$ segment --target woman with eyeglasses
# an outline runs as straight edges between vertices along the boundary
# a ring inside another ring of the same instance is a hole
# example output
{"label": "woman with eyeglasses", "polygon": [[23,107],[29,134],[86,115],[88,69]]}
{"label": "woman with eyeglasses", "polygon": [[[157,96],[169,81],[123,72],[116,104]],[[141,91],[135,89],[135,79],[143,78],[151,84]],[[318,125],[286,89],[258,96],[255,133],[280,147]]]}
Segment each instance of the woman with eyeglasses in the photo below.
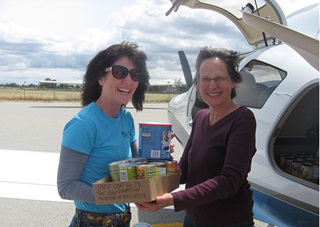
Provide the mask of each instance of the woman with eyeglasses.
{"label": "woman with eyeglasses", "polygon": [[64,199],[73,200],[76,207],[76,212],[69,227],[104,226],[114,226],[129,227],[131,218],[129,203],[100,205],[95,204],[93,189],[93,183],[105,177],[110,174],[108,164],[117,161],[137,156],[137,149],[134,121],[130,112],[123,107],[131,100],[136,111],[142,111],[145,98],[145,93],[149,85],[149,75],[146,65],[146,54],[140,50],[136,44],[128,42],[124,42],[120,44],[113,45],[98,53],[89,63],[84,78],[82,100],[83,109],[66,124],[64,128],[57,181],[59,194]]}
{"label": "woman with eyeglasses", "polygon": [[238,54],[233,51],[205,47],[200,50],[196,63],[195,85],[202,99],[209,107],[200,111],[196,114],[192,124],[192,130],[190,136],[178,165],[181,174],[180,183],[185,185],[185,190],[176,191],[159,196],[152,203],[136,203],[138,208],[145,211],[154,211],[170,205],[174,206],[175,211],[185,210],[186,214],[183,227],[215,227],[219,226],[230,227],[249,227],[254,226],[253,217],[253,204],[252,193],[247,177],[250,171],[252,158],[256,151],[255,142],[256,121],[252,112],[245,107],[236,105],[232,100],[236,95],[236,85],[241,81],[241,77],[237,70],[238,60]]}

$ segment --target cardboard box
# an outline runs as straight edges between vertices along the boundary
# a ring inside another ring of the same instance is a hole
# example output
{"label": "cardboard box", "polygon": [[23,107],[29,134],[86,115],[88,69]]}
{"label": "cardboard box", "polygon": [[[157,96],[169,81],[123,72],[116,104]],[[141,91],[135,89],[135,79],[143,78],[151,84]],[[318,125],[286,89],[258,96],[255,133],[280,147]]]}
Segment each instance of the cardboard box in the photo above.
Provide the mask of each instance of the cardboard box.
{"label": "cardboard box", "polygon": [[124,181],[110,182],[110,177],[104,178],[98,181],[93,184],[94,195],[96,204],[111,204],[116,203],[139,202],[149,202],[155,200],[157,196],[162,195],[165,193],[170,192],[174,190],[179,187],[180,176],[178,172],[176,174],[159,177],[150,179],[138,180]]}

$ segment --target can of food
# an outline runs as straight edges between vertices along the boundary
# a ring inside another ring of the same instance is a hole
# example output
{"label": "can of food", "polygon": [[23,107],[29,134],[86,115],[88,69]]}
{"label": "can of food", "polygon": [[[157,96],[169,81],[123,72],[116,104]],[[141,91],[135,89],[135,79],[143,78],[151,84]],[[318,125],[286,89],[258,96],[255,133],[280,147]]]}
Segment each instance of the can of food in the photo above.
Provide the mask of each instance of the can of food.
{"label": "can of food", "polygon": [[143,164],[144,164],[148,163],[148,159],[144,157],[140,157],[136,158],[132,158],[128,159],[129,164],[130,163],[134,163],[138,165]]}
{"label": "can of food", "polygon": [[150,160],[170,160],[171,157],[170,152],[171,133],[172,129],[172,124],[169,123],[143,122],[139,124],[139,157],[144,157]]}
{"label": "can of food", "polygon": [[312,180],[313,182],[318,184],[319,182],[319,161],[315,161],[312,166]]}
{"label": "can of food", "polygon": [[151,163],[147,163],[149,164],[144,165],[145,177],[145,179],[149,179],[158,177],[158,168],[155,164]]}
{"label": "can of food", "polygon": [[177,161],[173,160],[171,161],[166,161],[167,169],[167,175],[171,175],[176,173],[177,171]]}
{"label": "can of food", "polygon": [[282,170],[283,168],[284,170],[285,163],[287,156],[286,154],[281,154],[277,159],[278,164]]}
{"label": "can of food", "polygon": [[122,161],[118,161],[109,163],[109,169],[112,182],[113,181],[119,181],[119,171],[118,166],[127,162],[126,160],[120,160]]}
{"label": "can of food", "polygon": [[166,176],[167,174],[167,164],[164,162],[151,162],[151,164],[153,164],[157,166],[158,176]]}
{"label": "can of food", "polygon": [[119,172],[119,180],[122,181],[136,180],[136,171],[137,165],[133,163],[123,163],[125,164],[121,164],[118,166]]}
{"label": "can of food", "polygon": [[310,180],[312,177],[312,164],[309,162],[303,162],[302,164],[301,162],[300,169],[300,176],[299,174],[300,178],[302,178],[308,180]]}
{"label": "can of food", "polygon": [[136,179],[145,179],[145,173],[146,165],[148,164],[141,164],[137,166],[136,173]]}
{"label": "can of food", "polygon": [[300,174],[301,169],[300,162],[296,160],[293,160],[291,163],[290,172],[291,174],[298,177]]}

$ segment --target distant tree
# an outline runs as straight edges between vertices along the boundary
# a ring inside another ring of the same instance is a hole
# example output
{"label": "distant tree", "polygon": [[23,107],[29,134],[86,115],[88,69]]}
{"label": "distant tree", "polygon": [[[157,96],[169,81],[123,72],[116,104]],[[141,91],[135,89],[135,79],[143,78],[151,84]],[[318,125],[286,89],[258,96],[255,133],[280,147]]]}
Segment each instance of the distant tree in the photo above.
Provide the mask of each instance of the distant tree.
{"label": "distant tree", "polygon": [[27,87],[32,88],[39,87],[35,84],[31,84],[33,83],[29,84],[28,83]]}
{"label": "distant tree", "polygon": [[178,93],[182,93],[187,91],[187,87],[186,84],[183,83],[180,77],[179,79],[175,79],[174,86],[175,84]]}
{"label": "distant tree", "polygon": [[67,84],[59,84],[57,87],[57,88],[62,89],[69,89],[71,86]]}
{"label": "distant tree", "polygon": [[15,83],[7,83],[3,85],[6,87],[13,87],[14,88],[19,87],[21,86]]}
{"label": "distant tree", "polygon": [[[56,84],[54,83],[45,83],[41,84],[41,87],[44,88],[52,88],[56,87]],[[55,79],[45,78],[44,81],[57,81]]]}

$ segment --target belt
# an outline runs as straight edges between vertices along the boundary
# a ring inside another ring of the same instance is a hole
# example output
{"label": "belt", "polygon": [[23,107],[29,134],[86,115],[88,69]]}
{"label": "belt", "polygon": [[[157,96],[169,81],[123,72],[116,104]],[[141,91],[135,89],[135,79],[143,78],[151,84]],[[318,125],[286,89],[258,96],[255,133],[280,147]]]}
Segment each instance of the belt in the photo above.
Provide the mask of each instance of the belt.
{"label": "belt", "polygon": [[131,213],[129,209],[127,210],[123,213],[97,213],[89,212],[77,209],[76,210],[76,216],[78,219],[80,215],[81,216],[80,218],[81,222],[102,225],[107,227],[111,227],[124,224],[129,223],[131,219]]}

